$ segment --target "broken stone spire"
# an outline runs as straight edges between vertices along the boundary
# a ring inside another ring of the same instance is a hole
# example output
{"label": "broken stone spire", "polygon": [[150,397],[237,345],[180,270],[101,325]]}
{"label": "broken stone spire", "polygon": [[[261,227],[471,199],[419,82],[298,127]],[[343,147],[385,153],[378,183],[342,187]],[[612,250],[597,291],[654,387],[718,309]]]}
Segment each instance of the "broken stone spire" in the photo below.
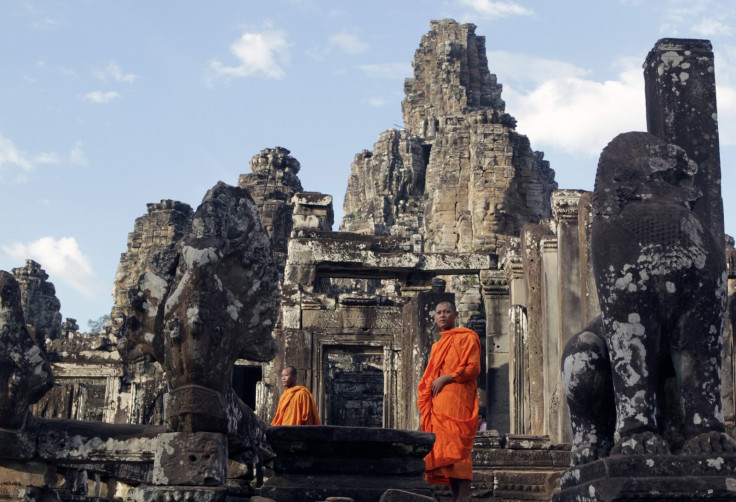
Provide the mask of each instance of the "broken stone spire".
{"label": "broken stone spire", "polygon": [[404,87],[406,96],[402,103],[402,110],[405,127],[426,140],[434,139],[439,118],[457,114],[464,114],[471,110],[479,109],[505,111],[505,104],[501,97],[502,85],[498,84],[495,75],[490,73],[485,48],[485,37],[475,35],[475,24],[460,24],[450,19],[430,22],[430,32],[423,36],[413,61],[414,78],[406,79]]}
{"label": "broken stone spire", "polygon": [[12,274],[18,282],[20,289],[22,307],[28,330],[32,338],[39,347],[44,348],[46,339],[52,340],[60,337],[62,317],[60,310],[61,304],[55,293],[55,288],[53,284],[47,281],[49,277],[40,264],[32,260],[26,260],[26,266],[12,269]]}
{"label": "broken stone spire", "polygon": [[23,427],[29,406],[39,400],[53,384],[53,377],[47,361],[40,347],[34,343],[27,329],[23,313],[20,286],[11,273],[0,271],[0,345],[3,349],[0,354],[0,427],[10,429],[17,429]]}
{"label": "broken stone spire", "polygon": [[128,235],[128,251],[122,254],[114,282],[113,297],[114,304],[111,316],[116,333],[121,340],[120,353],[129,361],[148,356],[159,361],[163,356],[163,340],[153,334],[157,332],[156,323],[160,321],[162,302],[174,277],[178,260],[175,245],[183,236],[193,212],[188,204],[171,200],[163,200],[159,203],[147,204],[147,214],[136,219],[133,232]]}
{"label": "broken stone spire", "polygon": [[490,72],[485,52],[485,38],[475,36],[475,25],[444,20],[431,22],[431,31],[423,37],[413,63],[415,77],[405,80],[406,95],[402,107],[406,131],[388,131],[381,135],[372,152],[358,154],[352,166],[345,199],[342,230],[379,235],[411,236],[415,251],[455,253],[494,252],[508,236],[519,236],[522,226],[551,216],[550,195],[557,186],[554,175],[542,153],[532,151],[529,140],[515,131],[516,120],[504,111],[505,105],[501,97],[501,86]]}
{"label": "broken stone spire", "polygon": [[302,186],[297,174],[300,169],[300,164],[290,153],[288,149],[278,147],[265,149],[251,159],[250,166],[253,172],[249,174],[243,174],[239,177],[238,186],[247,190],[256,204],[261,223],[270,238],[273,254],[279,270],[279,274],[283,275],[286,259],[288,239],[292,229],[292,214],[293,210],[292,197],[302,191]]}

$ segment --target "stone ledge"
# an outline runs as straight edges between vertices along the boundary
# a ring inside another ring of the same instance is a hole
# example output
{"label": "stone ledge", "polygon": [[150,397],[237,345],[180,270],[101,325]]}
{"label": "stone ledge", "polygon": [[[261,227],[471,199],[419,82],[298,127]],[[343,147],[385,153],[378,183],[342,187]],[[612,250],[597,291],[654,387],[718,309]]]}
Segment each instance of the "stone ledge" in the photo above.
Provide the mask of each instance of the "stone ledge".
{"label": "stone ledge", "polygon": [[617,455],[572,468],[563,474],[561,481],[563,490],[552,499],[557,502],[571,501],[610,502],[629,500],[663,501],[668,500],[723,500],[736,501],[736,454],[715,454],[707,455]]}

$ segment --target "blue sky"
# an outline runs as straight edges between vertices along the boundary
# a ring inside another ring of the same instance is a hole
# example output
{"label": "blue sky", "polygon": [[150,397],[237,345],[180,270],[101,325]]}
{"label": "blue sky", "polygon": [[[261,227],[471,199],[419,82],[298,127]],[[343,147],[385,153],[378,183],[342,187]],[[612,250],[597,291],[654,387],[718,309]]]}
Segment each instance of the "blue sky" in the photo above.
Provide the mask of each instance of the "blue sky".
{"label": "blue sky", "polygon": [[220,180],[235,185],[240,174],[250,172],[249,159],[264,148],[286,147],[301,164],[300,178],[305,189],[334,196],[338,226],[351,162],[359,151],[372,148],[380,133],[402,123],[403,81],[412,75],[411,60],[432,19],[450,18],[477,25],[476,34],[485,36],[490,69],[503,85],[507,111],[518,119],[517,130],[528,135],[533,149],[545,152],[561,188],[592,189],[597,159],[602,148],[619,132],[645,129],[642,62],[657,40],[666,37],[711,39],[715,51],[726,231],[735,236],[736,142],[736,3],[730,0],[550,1],[431,0],[389,1],[311,0],[225,1],[0,0],[0,270],[22,266],[28,257],[40,262],[56,287],[63,316],[76,318],[83,330],[89,320],[111,312],[113,278],[135,219],[146,212],[146,203],[175,198],[196,207],[207,190]]}

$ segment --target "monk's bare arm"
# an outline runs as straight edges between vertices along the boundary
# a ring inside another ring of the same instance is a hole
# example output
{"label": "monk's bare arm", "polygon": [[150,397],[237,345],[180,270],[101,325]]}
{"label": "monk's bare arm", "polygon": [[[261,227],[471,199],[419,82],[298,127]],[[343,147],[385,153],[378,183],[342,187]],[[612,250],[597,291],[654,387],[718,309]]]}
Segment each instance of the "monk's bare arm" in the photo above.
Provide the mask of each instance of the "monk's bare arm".
{"label": "monk's bare arm", "polygon": [[438,377],[433,381],[431,386],[432,392],[433,397],[437,395],[442,389],[447,384],[455,381],[451,374],[447,374]]}

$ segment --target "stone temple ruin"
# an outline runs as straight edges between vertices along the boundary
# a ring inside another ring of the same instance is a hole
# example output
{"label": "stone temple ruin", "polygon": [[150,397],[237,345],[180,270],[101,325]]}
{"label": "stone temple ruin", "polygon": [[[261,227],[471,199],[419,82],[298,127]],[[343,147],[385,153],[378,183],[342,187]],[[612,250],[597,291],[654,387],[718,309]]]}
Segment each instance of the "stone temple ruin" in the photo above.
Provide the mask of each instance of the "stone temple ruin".
{"label": "stone temple ruin", "polygon": [[[62,324],[59,301],[41,266],[34,262],[0,275],[0,411],[0,499],[17,500],[327,500],[448,500],[448,492],[423,482],[423,456],[431,449],[432,435],[419,433],[416,389],[437,334],[430,314],[438,301],[455,300],[462,323],[479,333],[485,355],[479,380],[480,404],[490,431],[478,433],[473,453],[475,500],[571,500],[736,499],[736,455],[712,449],[685,456],[649,451],[623,458],[606,452],[593,457],[571,422],[560,363],[567,343],[585,329],[594,330],[602,308],[595,281],[594,200],[591,191],[559,190],[548,163],[515,128],[516,120],[505,111],[501,85],[489,70],[484,37],[476,36],[474,25],[435,20],[417,49],[402,105],[404,127],[381,133],[372,150],[355,155],[345,196],[343,221],[335,232],[331,195],[302,191],[299,162],[283,147],[263,150],[251,160],[251,174],[241,174],[236,187],[221,183],[209,190],[198,209],[172,199],[154,203],[135,222],[114,281],[111,323],[97,335],[82,334],[72,318]],[[734,430],[733,334],[736,251],[723,229],[712,51],[707,41],[660,40],[645,62],[648,130],[663,142],[679,146],[696,167],[694,210],[726,252],[728,299],[721,349],[722,432]],[[297,367],[299,383],[311,388],[324,426],[268,427],[280,395],[279,370],[286,364]],[[616,409],[602,407],[605,424],[616,419]],[[722,257],[718,245],[708,251]]]}

